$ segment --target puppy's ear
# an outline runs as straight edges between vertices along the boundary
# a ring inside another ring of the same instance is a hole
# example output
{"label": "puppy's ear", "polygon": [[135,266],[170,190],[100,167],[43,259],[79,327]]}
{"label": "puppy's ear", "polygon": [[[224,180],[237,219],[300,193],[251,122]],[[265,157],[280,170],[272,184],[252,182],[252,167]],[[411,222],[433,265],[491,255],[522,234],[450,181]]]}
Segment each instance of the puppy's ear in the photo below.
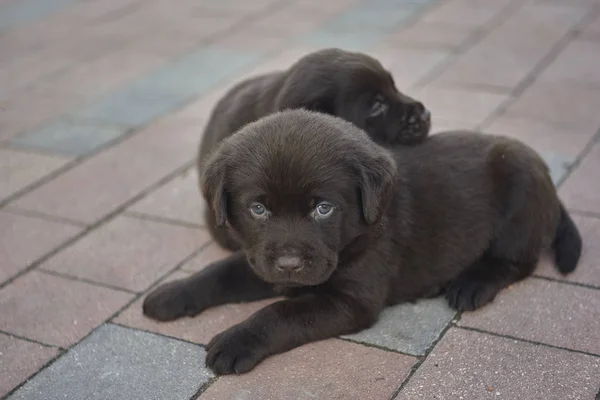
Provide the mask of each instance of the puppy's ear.
{"label": "puppy's ear", "polygon": [[207,161],[204,165],[203,172],[200,177],[200,186],[202,194],[209,205],[216,221],[217,227],[223,227],[227,221],[227,206],[226,181],[227,159],[221,150],[217,149],[216,153],[211,157]]}
{"label": "puppy's ear", "polygon": [[336,103],[334,83],[326,79],[319,79],[317,76],[312,79],[304,79],[303,74],[298,73],[294,73],[293,76],[289,76],[284,83],[277,97],[276,102],[278,110],[293,109],[297,109],[302,108],[308,110],[315,111],[332,115],[336,115]]}
{"label": "puppy's ear", "polygon": [[368,225],[374,224],[380,220],[388,206],[390,201],[393,196],[397,174],[397,168],[393,159],[387,152],[382,149],[377,149],[374,151],[370,151],[359,158],[360,171],[359,175],[360,183],[359,182],[361,196],[363,215]]}

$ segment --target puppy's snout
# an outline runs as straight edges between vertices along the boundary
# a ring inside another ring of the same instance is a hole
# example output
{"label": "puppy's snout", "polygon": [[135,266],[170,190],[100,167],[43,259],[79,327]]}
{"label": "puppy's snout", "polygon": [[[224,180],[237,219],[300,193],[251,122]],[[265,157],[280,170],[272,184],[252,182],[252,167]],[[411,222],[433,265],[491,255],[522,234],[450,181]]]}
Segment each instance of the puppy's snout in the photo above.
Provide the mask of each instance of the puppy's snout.
{"label": "puppy's snout", "polygon": [[276,258],[275,262],[275,266],[279,271],[284,272],[297,272],[303,268],[303,262],[300,256],[293,255],[283,255],[285,256],[280,256]]}
{"label": "puppy's snout", "polygon": [[420,115],[421,119],[421,120],[426,122],[430,121],[431,115],[430,111],[428,109],[424,108]]}

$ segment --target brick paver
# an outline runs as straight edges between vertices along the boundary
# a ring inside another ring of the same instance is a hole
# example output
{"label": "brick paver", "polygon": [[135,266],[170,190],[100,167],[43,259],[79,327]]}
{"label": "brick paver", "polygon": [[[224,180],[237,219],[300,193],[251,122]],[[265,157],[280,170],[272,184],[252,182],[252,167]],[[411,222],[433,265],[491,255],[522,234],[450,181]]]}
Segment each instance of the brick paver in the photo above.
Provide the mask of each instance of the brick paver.
{"label": "brick paver", "polygon": [[[12,399],[250,399],[271,400],[304,399],[593,399],[600,390],[600,186],[597,182],[600,158],[600,2],[596,0],[133,0],[0,0],[0,395]],[[473,313],[454,313],[440,298],[388,308],[375,326],[355,335],[313,343],[270,358],[246,375],[215,378],[204,366],[204,345],[216,334],[275,300],[215,307],[195,317],[161,324],[144,317],[140,306],[146,294],[160,282],[184,277],[229,254],[208,239],[193,161],[203,127],[216,101],[240,78],[287,67],[310,50],[332,46],[369,52],[391,70],[399,89],[421,100],[432,110],[434,130],[472,128],[521,139],[537,150],[548,163],[565,205],[572,210],[584,240],[582,259],[575,273],[564,277],[543,257],[535,276],[502,291],[493,303]]]}

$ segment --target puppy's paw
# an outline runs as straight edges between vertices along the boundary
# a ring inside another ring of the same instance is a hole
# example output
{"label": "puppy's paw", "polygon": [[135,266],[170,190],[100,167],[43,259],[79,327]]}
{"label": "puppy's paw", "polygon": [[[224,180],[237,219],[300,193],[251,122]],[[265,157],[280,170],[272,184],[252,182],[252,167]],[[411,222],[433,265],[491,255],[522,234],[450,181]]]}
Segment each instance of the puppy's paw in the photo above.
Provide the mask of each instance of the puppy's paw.
{"label": "puppy's paw", "polygon": [[477,280],[466,277],[459,277],[450,283],[446,291],[446,297],[451,307],[461,311],[471,311],[479,308],[492,301],[495,297],[499,290],[497,285],[490,282]]}
{"label": "puppy's paw", "polygon": [[143,313],[150,318],[160,321],[171,321],[186,316],[194,316],[198,314],[203,310],[186,288],[186,279],[163,284],[148,295],[143,302]]}
{"label": "puppy's paw", "polygon": [[263,339],[249,330],[240,325],[237,325],[215,336],[207,346],[206,366],[213,370],[218,375],[237,374],[241,374],[251,370],[260,362],[268,356],[268,349]]}

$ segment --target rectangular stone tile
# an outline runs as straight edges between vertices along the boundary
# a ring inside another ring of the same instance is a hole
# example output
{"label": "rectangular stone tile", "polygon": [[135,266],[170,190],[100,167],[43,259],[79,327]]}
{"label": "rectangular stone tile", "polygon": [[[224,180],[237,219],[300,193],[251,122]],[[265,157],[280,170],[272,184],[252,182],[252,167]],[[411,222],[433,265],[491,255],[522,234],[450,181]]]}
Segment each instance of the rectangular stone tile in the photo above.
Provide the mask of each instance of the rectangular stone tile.
{"label": "rectangular stone tile", "polygon": [[408,374],[416,359],[402,355],[334,339],[308,344],[279,355],[268,358],[249,373],[239,376],[223,376],[200,396],[201,400],[214,400],[240,398],[248,400],[279,399],[295,399],[299,400],[318,399],[351,399],[388,400]]}
{"label": "rectangular stone tile", "polygon": [[598,16],[585,27],[577,38],[581,40],[591,41],[596,42],[600,42],[600,16]]}
{"label": "rectangular stone tile", "polygon": [[[211,308],[192,318],[184,318],[169,322],[157,322],[143,315],[142,306],[145,296],[132,304],[118,316],[114,319],[116,323],[189,341],[202,344],[208,344],[215,335],[234,325],[243,321],[259,310],[280,299],[270,299],[248,303],[228,304]],[[187,272],[176,271],[163,281],[164,283],[189,276]]]}
{"label": "rectangular stone tile", "polygon": [[583,242],[582,255],[578,264],[574,272],[565,276],[559,273],[554,265],[553,257],[549,254],[545,254],[536,271],[536,275],[543,276],[570,282],[575,282],[594,286],[600,288],[600,269],[597,262],[600,258],[600,219],[591,217],[586,217],[571,214],[580,232]]}
{"label": "rectangular stone tile", "polygon": [[600,291],[536,278],[531,278],[502,291],[492,303],[477,311],[463,314],[459,324],[464,326],[552,345],[596,354],[600,355],[600,331],[599,327],[600,315]]}
{"label": "rectangular stone tile", "polygon": [[0,211],[0,284],[13,276],[78,233],[80,228],[60,223]]}
{"label": "rectangular stone tile", "polygon": [[224,259],[232,254],[229,250],[224,249],[215,242],[211,242],[208,246],[204,247],[200,253],[196,256],[184,264],[181,268],[184,272],[198,272],[211,263],[217,261]]}
{"label": "rectangular stone tile", "polygon": [[434,399],[562,399],[568,400],[592,399],[600,384],[600,358],[488,335],[454,328],[450,329],[411,378],[395,400]]}
{"label": "rectangular stone tile", "polygon": [[206,203],[200,193],[198,182],[196,166],[194,166],[171,180],[164,185],[152,192],[148,194],[138,202],[129,208],[130,211],[155,216],[196,224],[204,224],[204,218],[203,211]]}
{"label": "rectangular stone tile", "polygon": [[511,3],[511,0],[500,0],[496,1],[480,0],[451,0],[442,2],[436,7],[427,12],[420,20],[437,25],[449,25],[476,28],[485,26],[505,8]]}
{"label": "rectangular stone tile", "polygon": [[129,127],[122,125],[109,124],[101,122],[88,121],[76,118],[59,118],[47,124],[44,124],[34,129],[17,136],[10,141],[10,144],[15,147],[36,149],[50,151],[66,155],[81,156],[85,155],[114,140],[126,133],[129,129]]}
{"label": "rectangular stone tile", "polygon": [[594,146],[560,188],[559,195],[568,208],[596,213],[600,213],[600,192],[597,185],[592,182],[598,182],[598,173],[600,166],[600,145],[596,144]]}
{"label": "rectangular stone tile", "polygon": [[502,135],[512,137],[521,140],[538,151],[549,153],[559,153],[567,157],[576,158],[591,140],[596,130],[575,127],[563,126],[559,124],[523,117],[513,117],[502,115],[493,120],[483,129],[487,133]]}
{"label": "rectangular stone tile", "polygon": [[420,300],[416,303],[406,303],[385,309],[381,315],[376,325],[368,329],[352,335],[342,336],[355,341],[370,344],[418,356],[424,355],[428,348],[436,341],[443,330],[452,319],[456,312],[450,308],[444,298]]}
{"label": "rectangular stone tile", "polygon": [[461,89],[457,88],[452,89],[433,86],[427,86],[410,92],[410,95],[418,99],[425,104],[432,113],[433,123],[438,119],[448,121],[457,121],[468,124],[480,124],[496,110],[508,97],[507,95],[482,91]]}
{"label": "rectangular stone tile", "polygon": [[113,325],[104,325],[9,397],[12,400],[37,398],[42,397],[49,400],[60,399],[119,399],[143,400],[150,399],[189,399],[214,376],[204,366],[205,351],[199,346],[151,334]]}
{"label": "rectangular stone tile", "polygon": [[303,36],[298,40],[297,45],[314,46],[322,48],[335,47],[342,48],[349,51],[365,51],[378,42],[383,36],[382,32],[364,31],[360,32],[342,31],[337,31],[326,28],[322,28],[317,30],[310,34]]}
{"label": "rectangular stone tile", "polygon": [[21,190],[43,177],[57,170],[70,161],[69,158],[31,153],[23,152],[11,149],[0,149],[0,201],[5,198]]}
{"label": "rectangular stone tile", "polygon": [[303,2],[294,3],[292,2],[284,7],[260,16],[254,21],[243,28],[245,32],[247,28],[251,32],[255,30],[269,31],[274,36],[284,36],[288,38],[308,33],[324,23],[331,18],[330,13],[324,12],[315,12],[315,10],[303,8]]}
{"label": "rectangular stone tile", "polygon": [[49,347],[19,339],[0,333],[0,397],[5,395],[56,356],[59,352],[58,348]]}
{"label": "rectangular stone tile", "polygon": [[89,223],[99,220],[155,183],[192,160],[196,154],[199,133],[196,127],[183,124],[175,124],[170,121],[161,122],[151,125],[120,144],[81,163],[77,167],[66,172],[13,202],[18,207]]}
{"label": "rectangular stone tile", "polygon": [[429,22],[421,19],[417,21],[409,26],[400,28],[395,30],[388,36],[387,40],[398,46],[416,48],[431,47],[452,50],[457,48],[469,38],[476,30],[467,26],[446,25],[436,22]]}
{"label": "rectangular stone tile", "polygon": [[351,8],[343,12],[334,19],[328,22],[327,28],[336,31],[360,31],[364,30],[369,31],[378,31],[385,32],[393,28],[407,20],[417,12],[420,5],[419,3],[399,3],[394,7],[379,7],[371,2],[367,2]]}
{"label": "rectangular stone tile", "polygon": [[203,230],[120,216],[92,232],[40,265],[41,269],[52,271],[137,292],[145,290],[208,241],[208,234]]}
{"label": "rectangular stone tile", "polygon": [[550,152],[538,152],[545,162],[549,168],[551,177],[554,184],[557,186],[561,183],[574,163],[576,158]]}
{"label": "rectangular stone tile", "polygon": [[513,15],[460,57],[455,63],[450,66],[437,78],[436,82],[467,84],[492,85],[497,87],[512,88],[516,87],[550,51],[557,42],[585,16],[587,9],[535,4],[526,4]]}
{"label": "rectangular stone tile", "polygon": [[586,87],[566,83],[537,81],[524,91],[522,95],[509,106],[504,114],[508,117],[523,117],[531,119],[536,119],[546,122],[588,131],[596,131],[600,125],[600,114],[598,110],[600,106],[600,88]]}
{"label": "rectangular stone tile", "polygon": [[600,86],[600,74],[597,69],[600,64],[600,43],[594,42],[579,41],[575,40],[568,44],[551,64],[541,72],[537,79],[552,82],[561,81],[589,85]]}
{"label": "rectangular stone tile", "polygon": [[0,31],[12,29],[45,17],[51,14],[59,11],[75,2],[75,0],[14,0],[0,5]]}
{"label": "rectangular stone tile", "polygon": [[132,299],[133,295],[126,293],[54,276],[35,271],[31,271],[0,290],[0,312],[3,316],[0,320],[0,330],[55,346],[67,347],[78,341],[103,322]]}

